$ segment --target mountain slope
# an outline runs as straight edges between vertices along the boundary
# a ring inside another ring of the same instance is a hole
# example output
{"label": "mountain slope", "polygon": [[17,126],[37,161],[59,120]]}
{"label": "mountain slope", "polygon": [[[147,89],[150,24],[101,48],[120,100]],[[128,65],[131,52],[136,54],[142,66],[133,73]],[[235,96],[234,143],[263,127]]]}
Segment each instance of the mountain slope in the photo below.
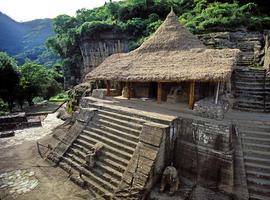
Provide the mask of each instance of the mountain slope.
{"label": "mountain slope", "polygon": [[49,50],[46,50],[44,44],[48,37],[55,35],[54,31],[53,33],[52,20],[50,19],[39,19],[27,22],[20,23],[15,21],[8,16],[0,12],[0,51],[4,51],[11,55],[16,57],[20,65],[27,58],[33,61],[38,60],[41,64],[45,64],[48,60],[41,59],[40,56],[44,57],[44,53],[50,55],[46,57],[49,59],[49,63],[53,63],[58,58],[54,55],[52,55],[52,52],[46,52]]}
{"label": "mountain slope", "polygon": [[11,18],[4,14],[0,12],[0,51],[5,51],[12,55],[15,55],[23,50],[23,44],[22,44],[24,32],[22,26],[17,22],[11,19]]}

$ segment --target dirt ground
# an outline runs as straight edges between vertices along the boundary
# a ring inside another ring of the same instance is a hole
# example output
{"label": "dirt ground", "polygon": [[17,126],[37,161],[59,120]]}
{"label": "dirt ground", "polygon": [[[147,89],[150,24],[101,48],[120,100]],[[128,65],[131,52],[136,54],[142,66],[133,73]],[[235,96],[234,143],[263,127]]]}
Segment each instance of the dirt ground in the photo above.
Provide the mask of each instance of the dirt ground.
{"label": "dirt ground", "polygon": [[[0,200],[10,200],[14,199],[23,200],[75,200],[88,199],[89,195],[87,191],[80,188],[69,180],[69,175],[59,168],[54,167],[49,163],[41,158],[38,152],[36,142],[38,141],[43,144],[54,144],[58,141],[52,136],[52,130],[57,126],[63,123],[56,118],[56,114],[51,114],[46,118],[42,124],[42,127],[25,129],[20,131],[16,131],[15,137],[7,138],[4,140],[0,139]],[[58,130],[58,137],[65,131]],[[46,148],[41,148],[42,153],[46,152]],[[66,128],[63,124],[62,127]]]}

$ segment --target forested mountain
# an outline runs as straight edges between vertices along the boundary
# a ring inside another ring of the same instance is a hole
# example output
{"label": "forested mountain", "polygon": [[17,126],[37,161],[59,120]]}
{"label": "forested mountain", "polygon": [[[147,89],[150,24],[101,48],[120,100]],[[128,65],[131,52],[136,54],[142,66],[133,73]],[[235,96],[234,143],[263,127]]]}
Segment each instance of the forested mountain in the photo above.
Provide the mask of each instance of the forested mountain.
{"label": "forested mountain", "polygon": [[48,37],[56,35],[53,31],[52,20],[50,19],[39,19],[27,22],[20,23],[15,21],[8,16],[0,12],[0,51],[4,51],[11,55],[16,57],[19,63],[22,64],[26,58],[39,63],[44,64],[48,66],[52,64],[57,60],[57,56],[50,51],[45,48],[45,42]]}

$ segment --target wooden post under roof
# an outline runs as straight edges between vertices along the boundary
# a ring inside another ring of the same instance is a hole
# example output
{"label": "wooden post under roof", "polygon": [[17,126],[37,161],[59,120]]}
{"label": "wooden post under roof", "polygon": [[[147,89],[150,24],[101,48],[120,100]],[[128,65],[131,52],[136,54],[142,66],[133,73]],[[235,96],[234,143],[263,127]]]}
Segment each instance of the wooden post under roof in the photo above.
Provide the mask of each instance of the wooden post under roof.
{"label": "wooden post under roof", "polygon": [[160,104],[162,99],[162,83],[160,82],[158,82],[158,86],[157,95],[157,103]]}
{"label": "wooden post under roof", "polygon": [[219,91],[220,87],[220,82],[218,82],[217,87],[215,100],[215,104],[218,104]]}
{"label": "wooden post under roof", "polygon": [[189,109],[193,109],[195,97],[195,81],[193,81],[190,83],[189,98]]}
{"label": "wooden post under roof", "polygon": [[107,91],[107,96],[111,96],[111,85],[109,80],[106,81]]}

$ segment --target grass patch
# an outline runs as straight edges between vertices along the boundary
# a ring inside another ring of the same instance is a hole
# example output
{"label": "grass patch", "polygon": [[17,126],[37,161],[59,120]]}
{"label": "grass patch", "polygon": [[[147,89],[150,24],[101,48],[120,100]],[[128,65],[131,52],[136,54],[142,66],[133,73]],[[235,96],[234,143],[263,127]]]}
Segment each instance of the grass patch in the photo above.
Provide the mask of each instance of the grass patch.
{"label": "grass patch", "polygon": [[69,99],[68,94],[65,92],[63,92],[58,94],[55,96],[50,98],[49,101],[52,102],[62,102],[70,100]]}

